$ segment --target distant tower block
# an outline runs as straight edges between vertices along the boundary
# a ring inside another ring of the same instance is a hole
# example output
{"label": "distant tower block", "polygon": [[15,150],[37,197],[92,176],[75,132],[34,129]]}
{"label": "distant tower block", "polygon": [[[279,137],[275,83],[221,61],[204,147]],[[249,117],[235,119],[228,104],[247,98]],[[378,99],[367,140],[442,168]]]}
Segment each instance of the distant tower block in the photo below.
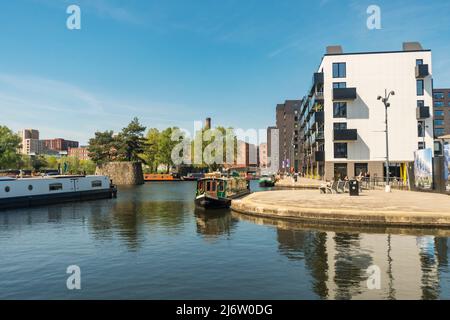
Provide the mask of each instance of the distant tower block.
{"label": "distant tower block", "polygon": [[207,130],[211,129],[211,118],[206,118],[205,123],[205,129]]}

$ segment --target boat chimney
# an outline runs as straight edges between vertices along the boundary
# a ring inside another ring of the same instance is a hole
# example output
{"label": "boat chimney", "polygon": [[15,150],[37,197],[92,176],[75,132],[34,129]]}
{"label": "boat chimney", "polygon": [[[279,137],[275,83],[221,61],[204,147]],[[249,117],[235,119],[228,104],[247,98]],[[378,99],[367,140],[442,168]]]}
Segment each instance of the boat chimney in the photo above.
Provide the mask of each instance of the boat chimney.
{"label": "boat chimney", "polygon": [[209,118],[206,118],[205,123],[205,128],[206,130],[210,130],[211,128],[211,118],[207,117]]}

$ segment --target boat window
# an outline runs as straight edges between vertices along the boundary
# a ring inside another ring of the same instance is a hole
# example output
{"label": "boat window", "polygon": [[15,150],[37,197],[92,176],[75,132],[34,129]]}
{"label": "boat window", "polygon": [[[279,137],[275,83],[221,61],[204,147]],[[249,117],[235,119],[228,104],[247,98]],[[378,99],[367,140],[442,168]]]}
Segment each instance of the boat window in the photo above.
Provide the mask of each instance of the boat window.
{"label": "boat window", "polygon": [[211,191],[211,181],[208,181],[206,184],[207,187],[206,188],[207,191]]}
{"label": "boat window", "polygon": [[219,183],[218,190],[219,192],[223,192],[225,191],[224,188],[225,190],[224,186],[225,184],[223,181]]}
{"label": "boat window", "polygon": [[50,184],[49,187],[49,191],[55,191],[62,190],[63,188],[62,184],[60,183],[53,183],[55,184]]}
{"label": "boat window", "polygon": [[216,191],[216,182],[214,181],[213,180],[212,185],[211,191],[214,192]]}
{"label": "boat window", "polygon": [[32,191],[33,190],[33,186],[31,185],[29,185],[28,188],[29,191]]}
{"label": "boat window", "polygon": [[6,186],[4,190],[6,191],[4,192],[8,192],[6,193],[10,192],[10,187],[8,186]]}
{"label": "boat window", "polygon": [[203,181],[199,182],[198,186],[198,190],[202,192],[203,190],[203,182],[201,182]]}
{"label": "boat window", "polygon": [[91,184],[93,188],[100,187],[102,187],[102,181],[96,180],[98,181],[92,181]]}

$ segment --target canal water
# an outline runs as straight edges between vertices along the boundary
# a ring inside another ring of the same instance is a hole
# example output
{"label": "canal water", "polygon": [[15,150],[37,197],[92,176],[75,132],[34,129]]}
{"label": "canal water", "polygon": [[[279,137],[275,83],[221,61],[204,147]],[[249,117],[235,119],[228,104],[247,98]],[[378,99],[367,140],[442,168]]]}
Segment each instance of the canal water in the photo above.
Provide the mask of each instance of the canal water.
{"label": "canal water", "polygon": [[[209,214],[196,211],[193,202],[196,184],[189,182],[174,183],[152,183],[137,187],[119,188],[119,199],[76,203],[29,209],[0,212],[0,299],[262,299],[450,299],[449,244],[449,232],[440,230],[398,229],[378,229],[312,225],[256,218],[226,211]],[[66,268],[75,264],[81,268],[81,290],[68,290]],[[368,270],[375,273],[369,280]],[[254,190],[258,189],[256,183],[251,183]]]}

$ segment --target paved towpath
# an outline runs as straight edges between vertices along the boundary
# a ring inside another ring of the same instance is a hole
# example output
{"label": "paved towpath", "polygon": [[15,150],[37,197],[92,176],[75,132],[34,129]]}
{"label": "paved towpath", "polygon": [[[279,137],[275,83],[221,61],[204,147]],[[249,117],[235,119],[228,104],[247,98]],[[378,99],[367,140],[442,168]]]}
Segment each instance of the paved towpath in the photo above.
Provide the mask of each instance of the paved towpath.
{"label": "paved towpath", "polygon": [[321,194],[317,190],[288,190],[261,192],[254,193],[244,198],[232,201],[232,209],[238,212],[264,217],[324,223],[343,223],[369,225],[387,225],[433,227],[450,227],[450,196],[446,195],[405,191],[394,191],[390,193],[375,190],[363,192],[359,197],[351,197],[347,194]]}

